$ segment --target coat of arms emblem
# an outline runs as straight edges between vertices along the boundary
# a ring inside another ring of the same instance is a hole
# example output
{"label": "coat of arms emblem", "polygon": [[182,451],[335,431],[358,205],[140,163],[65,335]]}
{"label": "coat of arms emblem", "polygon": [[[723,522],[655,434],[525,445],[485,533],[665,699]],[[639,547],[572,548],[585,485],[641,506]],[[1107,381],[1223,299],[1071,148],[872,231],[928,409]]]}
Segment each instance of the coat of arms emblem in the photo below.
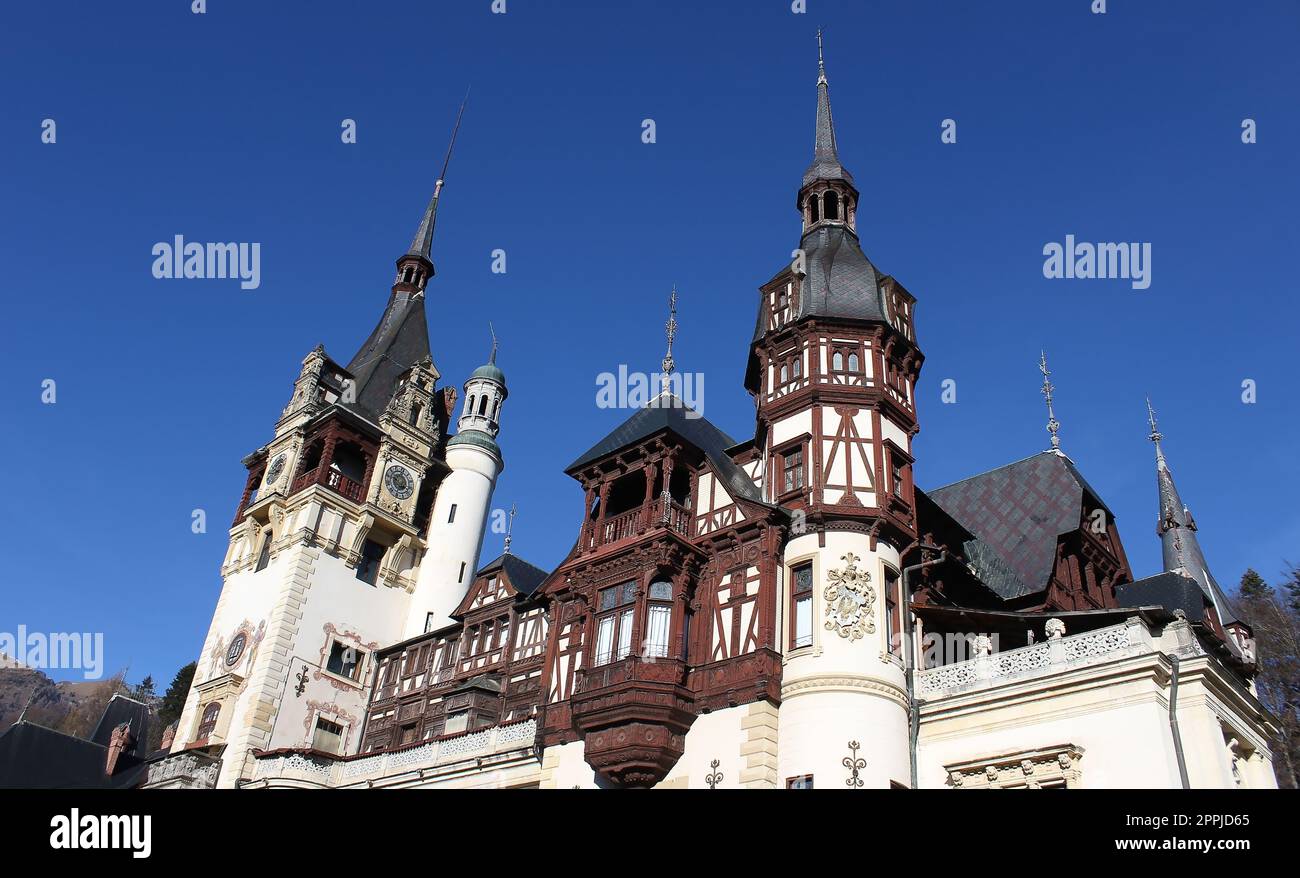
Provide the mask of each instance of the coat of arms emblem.
{"label": "coat of arms emblem", "polygon": [[832,570],[827,574],[831,582],[825,589],[823,595],[827,619],[825,629],[836,631],[841,637],[856,640],[876,630],[872,611],[875,599],[875,592],[869,584],[871,574],[857,568],[858,556],[850,552],[842,556],[845,566],[842,570]]}

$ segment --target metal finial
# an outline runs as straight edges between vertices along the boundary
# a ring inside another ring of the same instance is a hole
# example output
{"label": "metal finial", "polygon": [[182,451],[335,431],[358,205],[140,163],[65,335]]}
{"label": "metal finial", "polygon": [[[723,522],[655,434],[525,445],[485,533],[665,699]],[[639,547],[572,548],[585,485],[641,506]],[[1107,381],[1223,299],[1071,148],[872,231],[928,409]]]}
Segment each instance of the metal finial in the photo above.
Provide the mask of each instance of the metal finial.
{"label": "metal finial", "polygon": [[674,283],[670,297],[670,317],[665,325],[667,337],[667,352],[661,363],[662,369],[661,383],[663,392],[668,392],[671,386],[670,377],[675,368],[675,361],[672,353],[672,349],[678,327],[675,317],[676,313],[677,294]]}
{"label": "metal finial", "polygon": [[817,33],[819,64],[819,72],[818,83],[822,84],[827,82],[824,65],[823,48],[823,39],[820,27]]}
{"label": "metal finial", "polygon": [[489,325],[490,333],[492,337],[492,346],[490,356],[489,363],[494,364],[498,348],[498,341],[495,335],[494,328],[492,323],[490,320]]}
{"label": "metal finial", "polygon": [[1047,429],[1051,436],[1051,445],[1054,452],[1060,453],[1060,446],[1059,431],[1060,425],[1054,415],[1053,402],[1053,392],[1055,388],[1050,381],[1050,371],[1048,367],[1044,350],[1041,354],[1039,367],[1044,379],[1041,391],[1044,396],[1048,410],[1049,418]]}
{"label": "metal finial", "polygon": [[507,533],[504,542],[504,554],[509,555],[511,550],[512,537],[513,521],[517,513],[517,507],[513,502],[511,508],[508,514],[509,519]]}
{"label": "metal finial", "polygon": [[464,111],[469,97],[470,90],[467,86],[467,91],[460,107],[443,165],[438,179],[435,184],[435,194],[439,192],[444,183],[447,173]]}
{"label": "metal finial", "polygon": [[1148,419],[1151,430],[1148,438],[1155,444],[1157,457],[1158,466],[1163,466],[1165,462],[1162,449],[1160,443],[1163,438],[1163,434],[1159,432],[1158,425],[1155,412],[1148,396],[1146,401],[1148,410]]}

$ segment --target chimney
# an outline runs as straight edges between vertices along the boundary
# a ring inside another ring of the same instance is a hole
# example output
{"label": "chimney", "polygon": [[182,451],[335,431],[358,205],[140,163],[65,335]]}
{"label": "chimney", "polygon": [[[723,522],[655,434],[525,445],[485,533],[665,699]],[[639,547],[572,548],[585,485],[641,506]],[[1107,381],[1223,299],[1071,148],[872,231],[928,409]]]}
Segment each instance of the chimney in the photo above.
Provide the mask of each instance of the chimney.
{"label": "chimney", "polygon": [[130,748],[134,742],[134,736],[129,723],[123,723],[113,730],[107,750],[105,770],[106,777],[113,775],[119,758],[123,752]]}
{"label": "chimney", "polygon": [[173,744],[177,728],[178,722],[173,722],[165,728],[160,745],[160,749],[164,751],[170,751]]}

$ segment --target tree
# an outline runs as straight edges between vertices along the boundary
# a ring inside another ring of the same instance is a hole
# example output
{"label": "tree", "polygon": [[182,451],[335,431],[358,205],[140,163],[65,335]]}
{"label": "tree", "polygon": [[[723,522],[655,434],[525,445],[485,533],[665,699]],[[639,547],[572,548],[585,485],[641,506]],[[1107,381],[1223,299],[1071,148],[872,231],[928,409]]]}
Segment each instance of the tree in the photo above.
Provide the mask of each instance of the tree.
{"label": "tree", "polygon": [[1248,568],[1241,578],[1239,589],[1240,597],[1245,600],[1249,600],[1262,597],[1272,592],[1271,588],[1259,574],[1252,568]]}
{"label": "tree", "polygon": [[164,727],[179,720],[185,704],[196,670],[196,663],[192,662],[179,669],[170,685],[163,696],[157,715],[160,726]]}
{"label": "tree", "polygon": [[1251,627],[1256,641],[1257,671],[1255,682],[1259,700],[1279,720],[1279,738],[1274,744],[1274,765],[1280,787],[1297,788],[1297,770],[1300,766],[1300,568],[1292,565],[1282,595],[1271,588],[1251,569],[1243,575],[1238,600],[1238,616]]}

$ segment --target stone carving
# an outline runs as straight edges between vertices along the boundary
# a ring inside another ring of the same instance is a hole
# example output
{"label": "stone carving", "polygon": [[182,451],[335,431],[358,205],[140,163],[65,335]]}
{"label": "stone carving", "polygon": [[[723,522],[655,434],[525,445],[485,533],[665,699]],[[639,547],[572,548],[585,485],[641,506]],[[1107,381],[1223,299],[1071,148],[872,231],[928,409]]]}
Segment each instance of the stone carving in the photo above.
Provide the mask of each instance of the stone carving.
{"label": "stone carving", "polygon": [[1045,624],[1045,632],[1049,640],[1058,640],[1065,636],[1066,630],[1065,624],[1060,618],[1051,618]]}
{"label": "stone carving", "polygon": [[974,652],[977,657],[984,657],[992,655],[993,650],[992,639],[986,634],[981,633],[976,635],[974,643]]}
{"label": "stone carving", "polygon": [[873,612],[875,597],[874,589],[869,585],[870,574],[857,568],[858,556],[850,552],[842,556],[845,566],[839,570],[832,570],[827,574],[832,583],[826,587],[823,594],[827,619],[825,629],[834,631],[844,638],[855,640],[875,631]]}

